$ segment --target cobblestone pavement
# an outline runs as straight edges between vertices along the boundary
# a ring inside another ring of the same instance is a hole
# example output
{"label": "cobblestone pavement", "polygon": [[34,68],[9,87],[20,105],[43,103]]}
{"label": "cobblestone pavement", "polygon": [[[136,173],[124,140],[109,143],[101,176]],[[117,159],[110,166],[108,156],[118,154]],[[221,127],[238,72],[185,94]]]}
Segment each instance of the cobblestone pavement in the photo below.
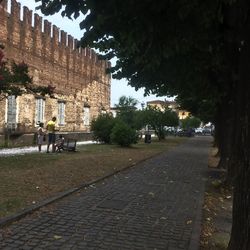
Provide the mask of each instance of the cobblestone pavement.
{"label": "cobblestone pavement", "polygon": [[198,249],[197,244],[192,244],[199,241],[199,226],[201,209],[204,193],[204,187],[207,168],[207,160],[209,148],[211,141],[211,137],[195,137],[170,151],[143,162],[129,169],[67,197],[44,209],[13,224],[6,228],[0,239],[0,249],[21,249],[25,250],[32,249],[110,249],[150,249],[181,250],[186,249],[193,250]]}

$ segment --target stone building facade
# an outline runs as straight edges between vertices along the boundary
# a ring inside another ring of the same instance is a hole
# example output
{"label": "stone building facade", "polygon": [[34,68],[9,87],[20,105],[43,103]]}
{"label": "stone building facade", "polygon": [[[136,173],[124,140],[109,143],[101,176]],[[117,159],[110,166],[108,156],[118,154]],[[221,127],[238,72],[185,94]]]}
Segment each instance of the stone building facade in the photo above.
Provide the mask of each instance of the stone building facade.
{"label": "stone building facade", "polygon": [[[33,79],[34,84],[42,86],[46,86],[51,85],[55,87],[55,98],[44,97],[37,95],[28,95],[20,96],[16,98],[11,96],[0,101],[0,133],[7,128],[24,133],[34,132],[39,121],[46,123],[52,116],[56,116],[58,125],[60,131],[70,131],[83,132],[89,131],[91,120],[101,112],[109,111],[110,107],[110,75],[106,74],[106,69],[111,66],[109,62],[98,59],[94,51],[89,48],[76,48],[77,40],[36,14],[34,14],[26,7],[21,8],[19,3],[14,0],[11,0],[11,7],[10,14],[7,10],[7,0],[3,0],[0,5],[0,43],[5,46],[4,52],[6,58],[15,60],[15,62],[20,62],[24,61],[29,67],[29,72]],[[20,19],[21,13],[24,18]]]}

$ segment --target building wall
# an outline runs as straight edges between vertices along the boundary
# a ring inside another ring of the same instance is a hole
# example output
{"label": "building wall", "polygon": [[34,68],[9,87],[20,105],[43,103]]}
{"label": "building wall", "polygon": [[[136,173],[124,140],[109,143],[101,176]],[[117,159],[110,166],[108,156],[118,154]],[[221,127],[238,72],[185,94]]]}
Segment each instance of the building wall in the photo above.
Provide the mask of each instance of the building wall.
{"label": "building wall", "polygon": [[161,111],[165,110],[166,107],[176,112],[180,120],[187,118],[191,113],[188,111],[184,110],[180,110],[178,104],[174,101],[168,101],[154,100],[156,101],[151,101],[147,102],[147,106],[155,107],[161,110]]}
{"label": "building wall", "polygon": [[[55,26],[36,14],[35,15],[25,6],[22,10],[19,3],[14,0],[11,0],[11,10],[9,14],[7,11],[7,0],[3,0],[0,5],[0,43],[5,46],[4,52],[6,58],[20,62],[24,61],[29,67],[29,72],[33,79],[33,83],[37,85],[46,86],[51,85],[56,87],[55,93],[56,100],[46,97],[45,104],[45,123],[53,116],[58,114],[58,100],[65,101],[65,126],[60,127],[62,131],[88,131],[89,127],[83,125],[83,108],[84,104],[90,106],[90,114],[91,118],[96,117],[99,113],[101,109],[110,110],[110,75],[105,73],[106,69],[111,66],[109,62],[102,60],[98,60],[97,55],[89,48],[76,48],[77,40],[63,31],[61,31]],[[18,113],[18,126],[27,131],[32,130],[36,126],[35,121],[35,96],[31,95],[18,97],[19,112]],[[0,128],[2,131],[5,125],[6,100],[0,101]],[[23,20],[20,20],[20,16],[23,16]]]}
{"label": "building wall", "polygon": [[185,110],[178,110],[178,116],[180,120],[186,119],[186,118],[190,116],[191,113]]}
{"label": "building wall", "polygon": [[167,101],[155,100],[153,101],[148,101],[146,105],[147,107],[151,107],[159,109],[160,111],[164,111],[167,106],[168,106],[166,102]]}

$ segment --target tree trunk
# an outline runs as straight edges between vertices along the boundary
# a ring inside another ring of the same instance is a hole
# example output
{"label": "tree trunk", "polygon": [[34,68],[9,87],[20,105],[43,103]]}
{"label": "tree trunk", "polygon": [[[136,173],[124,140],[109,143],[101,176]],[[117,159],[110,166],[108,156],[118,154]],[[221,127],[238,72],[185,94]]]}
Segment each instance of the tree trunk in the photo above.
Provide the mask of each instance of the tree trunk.
{"label": "tree trunk", "polygon": [[218,110],[219,114],[218,119],[218,136],[217,134],[218,147],[220,159],[219,163],[217,167],[220,168],[228,170],[229,166],[229,157],[231,153],[232,129],[232,118],[231,120],[232,115],[232,111],[233,107],[232,102],[229,101],[231,97],[231,96],[227,97],[224,97],[222,101],[219,105]]}
{"label": "tree trunk", "polygon": [[[233,213],[233,222],[232,227],[231,238],[230,243],[228,249],[233,250],[250,250],[250,94],[248,89],[242,88],[239,94],[240,98],[237,130],[235,143],[234,144],[233,163],[235,166],[236,173],[234,185]],[[250,53],[249,56],[250,59]]]}
{"label": "tree trunk", "polygon": [[236,127],[233,146],[232,162],[235,166],[236,173],[234,185],[233,214],[233,221],[230,242],[228,248],[230,250],[250,250],[250,92],[249,88],[250,84],[250,12],[250,4],[248,0],[243,0],[238,2],[238,29],[240,32],[240,42],[238,46],[240,56],[239,71],[239,82],[237,88],[237,93]]}

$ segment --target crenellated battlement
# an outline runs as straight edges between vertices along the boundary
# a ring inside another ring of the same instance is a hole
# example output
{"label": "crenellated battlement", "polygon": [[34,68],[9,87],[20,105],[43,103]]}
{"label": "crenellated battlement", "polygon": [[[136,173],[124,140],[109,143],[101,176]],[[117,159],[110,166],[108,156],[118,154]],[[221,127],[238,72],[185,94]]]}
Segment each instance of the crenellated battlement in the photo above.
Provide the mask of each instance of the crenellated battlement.
{"label": "crenellated battlement", "polygon": [[[96,54],[91,48],[77,48],[77,40],[59,28],[43,18],[26,7],[21,8],[21,5],[15,0],[11,0],[10,14],[7,10],[8,0],[3,0],[0,5],[0,42],[6,45],[8,57],[16,59],[18,61],[24,58],[26,63],[31,67],[39,71],[50,70],[45,68],[49,66],[58,71],[67,71],[66,77],[68,80],[64,85],[74,84],[71,82],[69,83],[69,77],[72,73],[74,78],[85,79],[74,83],[78,87],[86,85],[86,81],[91,82],[95,80],[102,82],[109,82],[111,77],[105,74],[106,68],[110,66],[109,62],[98,59]],[[58,88],[57,78],[53,79],[53,73],[52,75],[52,79],[48,79]],[[37,84],[47,84],[48,80],[45,78]],[[48,64],[41,67],[42,63]],[[63,86],[63,88],[67,88],[67,86]]]}
{"label": "crenellated battlement", "polygon": [[[5,57],[16,62],[24,62],[28,65],[29,73],[32,77],[34,85],[45,86],[51,85],[55,87],[55,98],[46,97],[43,102],[44,108],[44,121],[48,121],[53,116],[59,116],[59,112],[66,120],[61,124],[60,131],[89,131],[91,119],[96,118],[103,110],[110,111],[110,86],[111,78],[109,74],[106,74],[106,70],[110,65],[109,61],[99,60],[94,50],[87,48],[77,48],[78,41],[73,37],[32,11],[26,7],[22,7],[16,0],[3,0],[0,5],[0,43],[5,46],[4,52]],[[40,100],[39,96],[31,95],[24,95],[16,99],[18,109],[16,119],[17,125],[25,130],[30,131],[35,128],[37,123],[36,118],[37,113],[42,111],[37,106],[37,100]],[[5,127],[8,115],[6,101],[0,103],[0,130]],[[58,100],[62,100],[65,106],[62,106]],[[89,110],[86,110],[86,104]]]}
{"label": "crenellated battlement", "polygon": [[[57,26],[53,25],[48,21],[40,16],[36,13],[33,16],[33,11],[28,9],[25,5],[22,9],[20,4],[15,0],[11,0],[11,6],[10,13],[7,12],[7,4],[8,0],[3,0],[0,6],[1,19],[6,18],[10,20],[8,24],[16,24],[21,31],[22,25],[24,29],[35,33],[33,39],[36,39],[36,37],[39,33],[44,36],[44,40],[49,40],[53,43],[61,46],[61,49],[65,49],[67,48],[78,53],[82,55],[88,56],[91,58],[95,58],[96,56],[95,52],[89,48],[77,48],[77,44],[78,40],[73,38],[73,37],[62,30],[60,30]],[[0,22],[1,28],[5,28],[1,26],[6,26],[7,22]],[[87,50],[88,52],[82,53],[82,50]],[[21,21],[21,15],[24,18]]]}

